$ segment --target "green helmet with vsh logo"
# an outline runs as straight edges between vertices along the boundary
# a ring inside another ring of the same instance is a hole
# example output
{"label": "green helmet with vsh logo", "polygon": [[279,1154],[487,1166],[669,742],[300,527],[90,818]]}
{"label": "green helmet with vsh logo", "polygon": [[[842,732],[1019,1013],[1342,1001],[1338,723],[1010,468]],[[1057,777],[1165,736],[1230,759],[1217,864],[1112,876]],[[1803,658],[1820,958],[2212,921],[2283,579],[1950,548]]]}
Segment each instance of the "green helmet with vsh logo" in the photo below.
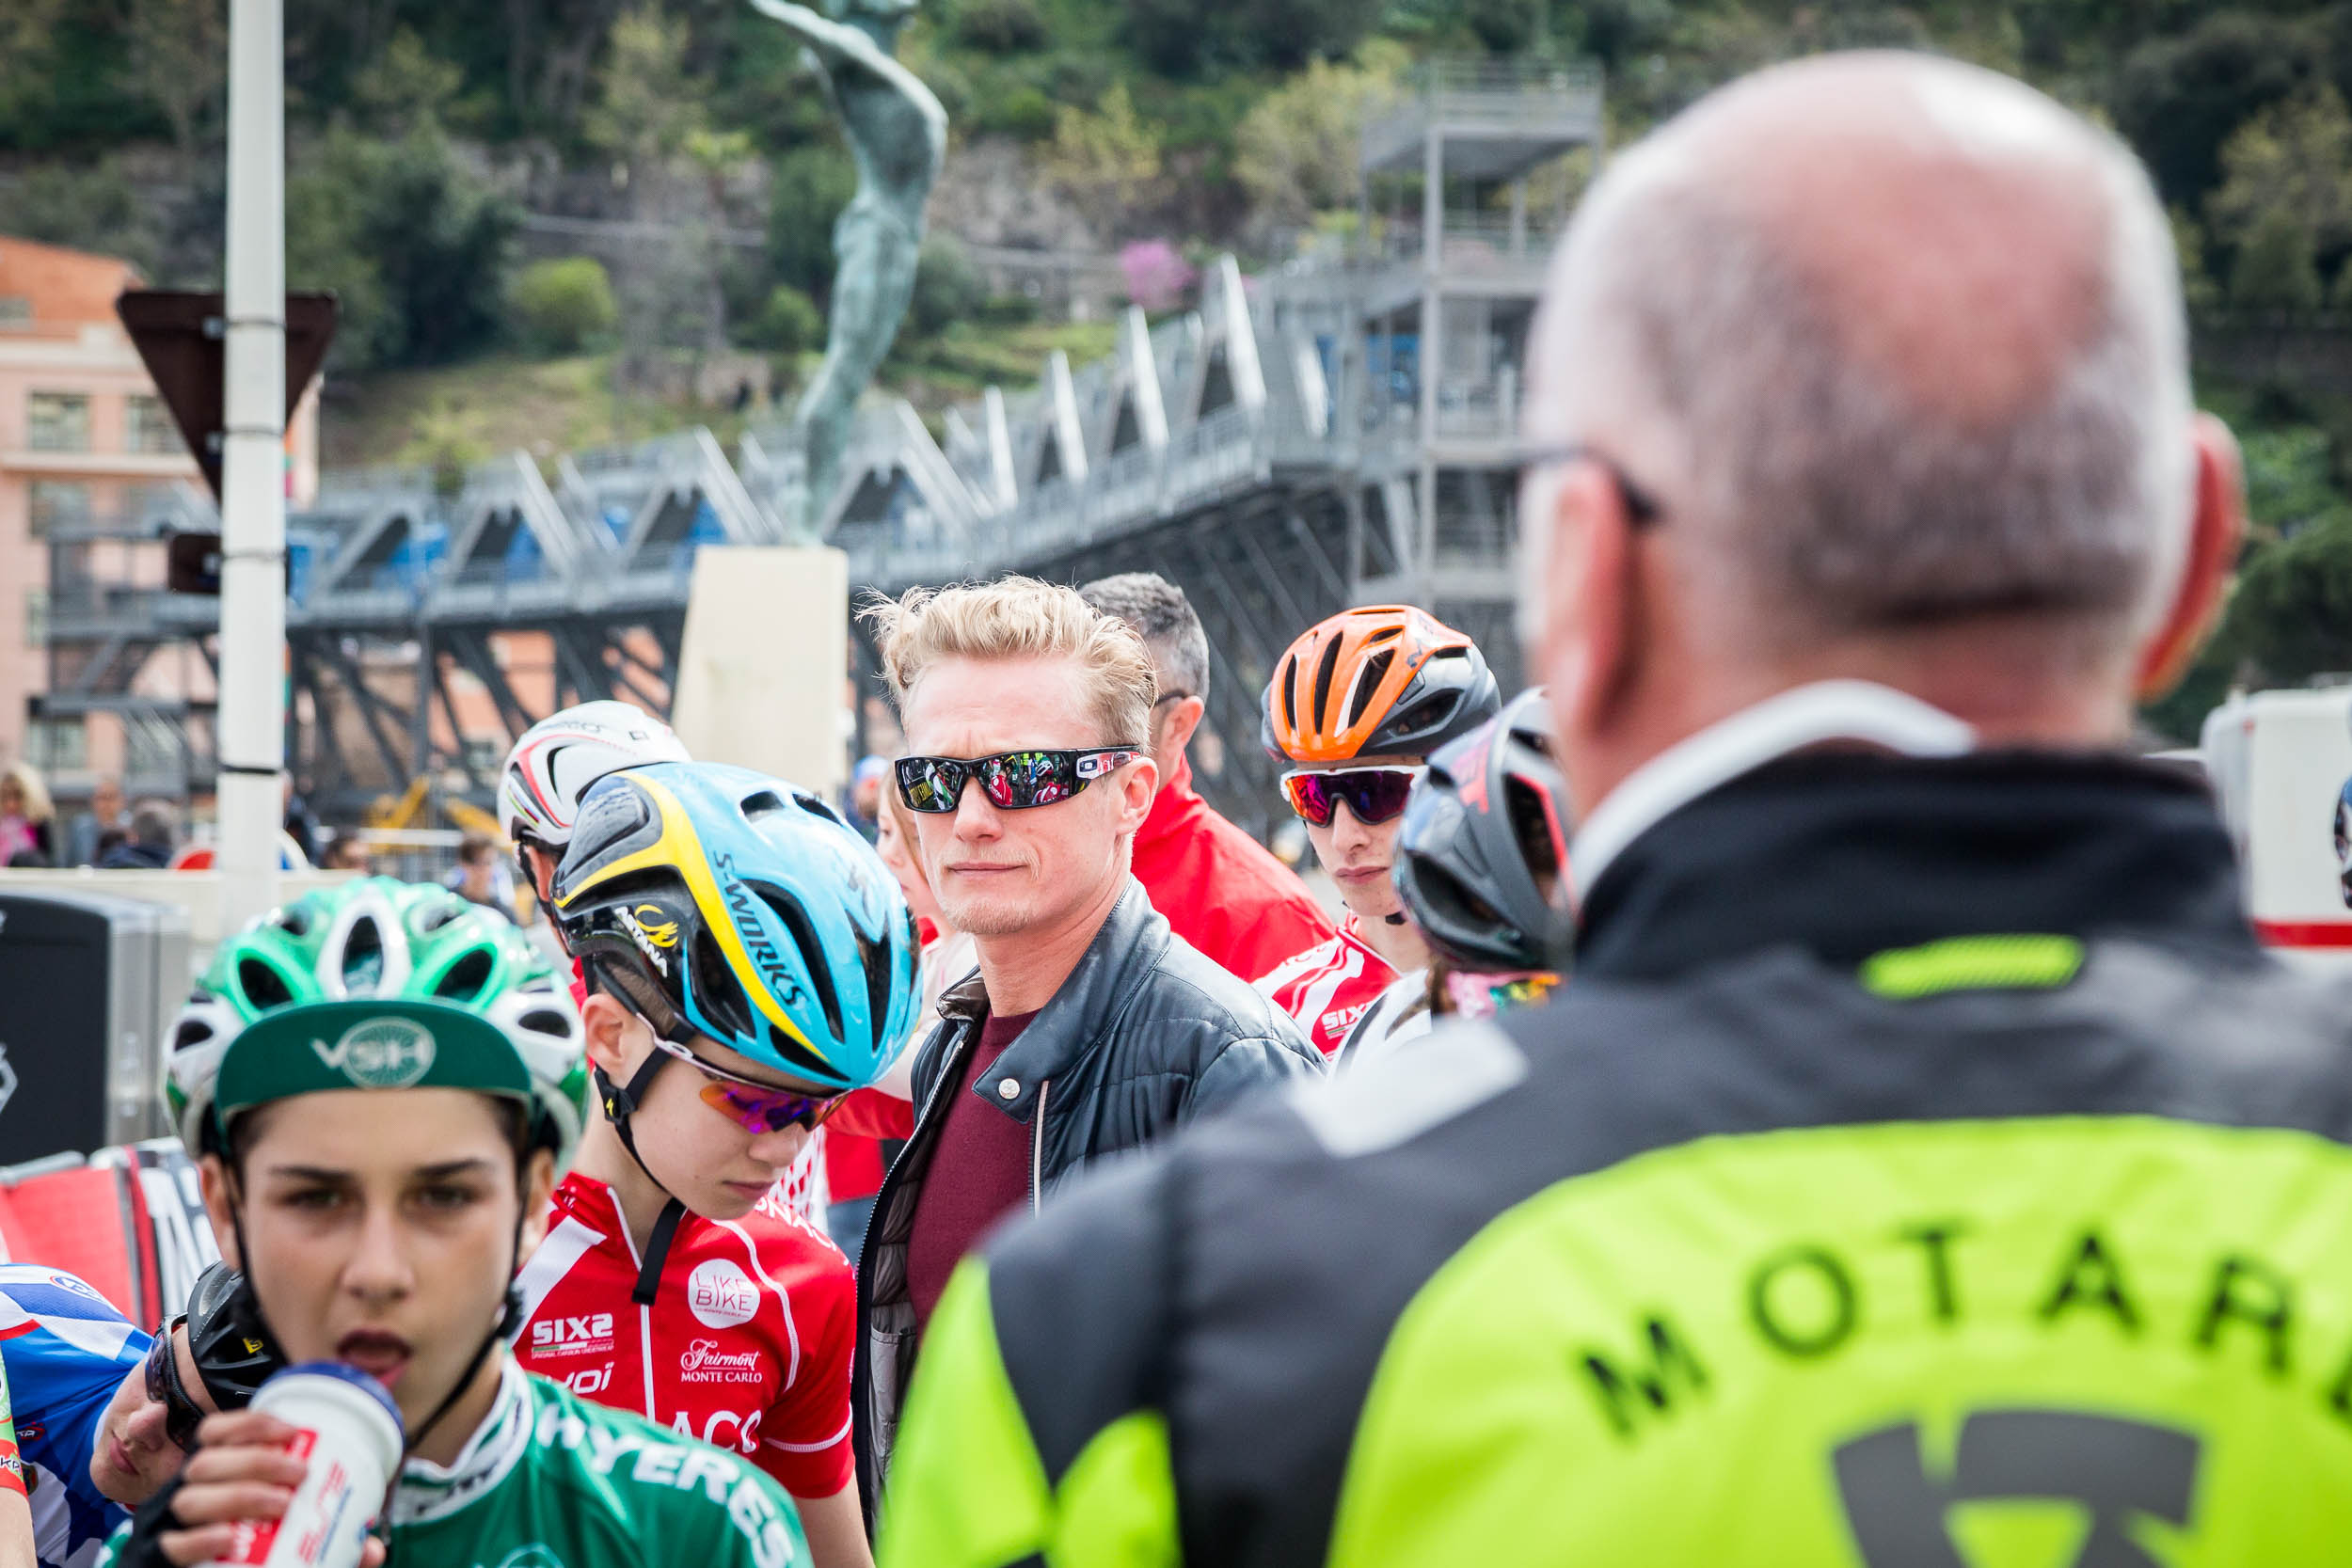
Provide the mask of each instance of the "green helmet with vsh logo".
{"label": "green helmet with vsh logo", "polygon": [[526,1108],[531,1144],[553,1150],[559,1169],[568,1164],[582,1128],[587,1085],[583,1030],[568,989],[547,955],[511,924],[444,888],[371,877],[311,893],[269,911],[223,942],[175,1024],[165,1093],[175,1125],[190,1155],[225,1151],[225,1130],[239,1112],[274,1101],[327,1089],[463,1088],[517,1101]]}

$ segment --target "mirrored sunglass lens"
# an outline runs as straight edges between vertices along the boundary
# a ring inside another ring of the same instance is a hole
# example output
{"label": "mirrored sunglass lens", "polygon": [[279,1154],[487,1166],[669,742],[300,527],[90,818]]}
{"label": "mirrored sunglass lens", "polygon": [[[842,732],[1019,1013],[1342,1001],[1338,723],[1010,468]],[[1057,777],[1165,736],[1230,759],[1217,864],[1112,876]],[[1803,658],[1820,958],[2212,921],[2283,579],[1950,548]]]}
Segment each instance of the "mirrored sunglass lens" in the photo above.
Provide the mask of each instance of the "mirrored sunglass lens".
{"label": "mirrored sunglass lens", "polygon": [[1055,802],[1070,793],[1061,781],[1061,762],[1055,752],[1034,751],[1007,753],[982,763],[982,783],[993,803],[1004,809],[1020,809]]}
{"label": "mirrored sunglass lens", "polygon": [[706,1101],[725,1111],[746,1130],[755,1132],[778,1132],[796,1124],[807,1124],[829,1101],[779,1092],[761,1091],[724,1084],[707,1085],[702,1094]]}
{"label": "mirrored sunglass lens", "polygon": [[912,810],[935,812],[952,810],[961,775],[960,770],[924,760],[903,773],[904,797]]}
{"label": "mirrored sunglass lens", "polygon": [[1346,798],[1352,812],[1367,825],[1384,822],[1403,813],[1409,797],[1414,777],[1408,772],[1397,770],[1359,774],[1350,780]]}
{"label": "mirrored sunglass lens", "polygon": [[1294,810],[1302,819],[1312,825],[1325,826],[1330,821],[1332,799],[1323,777],[1315,775],[1305,775],[1285,780],[1285,788]]}

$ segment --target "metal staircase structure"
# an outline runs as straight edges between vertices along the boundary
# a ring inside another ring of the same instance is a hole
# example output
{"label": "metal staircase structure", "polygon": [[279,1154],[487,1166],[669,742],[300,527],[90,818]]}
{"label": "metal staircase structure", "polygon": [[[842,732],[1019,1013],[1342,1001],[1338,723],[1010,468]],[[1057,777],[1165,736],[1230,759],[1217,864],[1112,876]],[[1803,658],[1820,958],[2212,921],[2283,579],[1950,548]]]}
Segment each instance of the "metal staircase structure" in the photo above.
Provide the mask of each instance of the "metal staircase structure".
{"label": "metal staircase structure", "polygon": [[[1155,569],[1183,586],[1204,619],[1213,656],[1207,743],[1194,752],[1203,791],[1244,824],[1266,824],[1275,771],[1258,746],[1258,694],[1282,647],[1310,623],[1355,602],[1416,601],[1480,639],[1507,688],[1520,676],[1512,622],[1518,365],[1556,215],[1530,213],[1530,171],[1601,140],[1601,81],[1593,70],[1434,61],[1364,136],[1362,233],[1355,251],[1245,279],[1231,256],[1209,269],[1198,309],[1153,325],[1130,309],[1109,358],[1074,368],[1057,352],[1030,388],[989,390],[929,425],[903,400],[876,399],[865,409],[819,532],[848,555],[853,594],[1020,571],[1074,583],[1120,570]],[[562,704],[608,695],[667,709],[694,551],[706,543],[784,544],[803,483],[787,430],[754,427],[730,456],[706,429],[539,463],[520,451],[472,469],[453,486],[420,469],[326,474],[315,507],[291,519],[288,631],[297,768],[315,806],[339,816],[422,775],[484,802],[511,736]],[[119,603],[123,641],[207,636],[217,601],[154,594]],[[94,618],[74,632],[101,666],[112,635]],[[854,659],[870,689],[879,661]]]}

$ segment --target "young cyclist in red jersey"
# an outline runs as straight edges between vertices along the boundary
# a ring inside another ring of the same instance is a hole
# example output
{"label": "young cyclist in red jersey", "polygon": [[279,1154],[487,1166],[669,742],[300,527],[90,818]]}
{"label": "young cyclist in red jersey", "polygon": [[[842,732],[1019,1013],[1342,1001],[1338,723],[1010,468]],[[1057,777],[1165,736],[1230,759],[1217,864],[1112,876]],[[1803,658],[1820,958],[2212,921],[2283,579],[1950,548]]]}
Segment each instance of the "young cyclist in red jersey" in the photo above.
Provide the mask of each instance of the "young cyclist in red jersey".
{"label": "young cyclist in red jersey", "polygon": [[915,930],[903,897],[872,849],[819,799],[759,773],[710,764],[655,764],[613,775],[589,790],[551,888],[553,910],[588,978],[584,1028],[604,1117],[590,1127],[575,1168],[556,1189],[547,1239],[520,1271],[526,1315],[516,1347],[525,1365],[594,1400],[629,1409],[752,1460],[794,1496],[817,1568],[863,1568],[870,1560],[853,1473],[850,1394],[857,1315],[852,1273],[841,1251],[771,1189],[838,1098],[883,1072],[907,1037],[916,1003]]}
{"label": "young cyclist in red jersey", "polygon": [[1282,790],[1350,913],[1335,936],[1292,958],[1255,982],[1327,1056],[1338,1050],[1355,1021],[1400,976],[1425,969],[1430,956],[1391,881],[1393,845],[1406,800],[1431,752],[1491,719],[1502,707],[1498,686],[1474,642],[1417,608],[1383,605],[1344,610],[1303,632],[1279,659],[1263,695],[1262,744],[1285,770]]}

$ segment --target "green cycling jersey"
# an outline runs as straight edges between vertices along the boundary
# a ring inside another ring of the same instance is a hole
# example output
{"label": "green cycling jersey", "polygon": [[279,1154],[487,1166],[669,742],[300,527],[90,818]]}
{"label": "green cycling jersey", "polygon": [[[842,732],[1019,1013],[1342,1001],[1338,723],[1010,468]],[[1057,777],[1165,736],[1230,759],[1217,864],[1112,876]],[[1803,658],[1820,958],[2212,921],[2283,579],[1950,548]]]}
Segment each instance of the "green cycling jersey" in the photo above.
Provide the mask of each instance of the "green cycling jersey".
{"label": "green cycling jersey", "polygon": [[[790,1498],[770,1478],[732,1455],[628,1413],[585,1402],[556,1383],[526,1372],[507,1360],[495,1405],[455,1463],[447,1469],[412,1457],[405,1466],[388,1514],[390,1562],[466,1568],[619,1568],[655,1561],[691,1563],[696,1568],[799,1568],[810,1560]],[[112,1540],[99,1568],[113,1568],[131,1534],[127,1525]]]}

